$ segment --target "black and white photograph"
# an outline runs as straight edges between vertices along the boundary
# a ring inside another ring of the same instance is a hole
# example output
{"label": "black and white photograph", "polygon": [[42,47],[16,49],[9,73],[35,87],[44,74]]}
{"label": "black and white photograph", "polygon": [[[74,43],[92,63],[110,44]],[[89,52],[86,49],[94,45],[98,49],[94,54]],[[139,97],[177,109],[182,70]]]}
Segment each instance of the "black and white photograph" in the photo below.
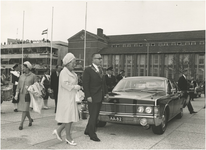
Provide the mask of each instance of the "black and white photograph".
{"label": "black and white photograph", "polygon": [[162,149],[205,149],[205,33],[205,12],[206,4],[205,0],[189,0],[173,1],[163,0],[159,1],[153,0],[133,0],[129,1],[121,0],[115,1],[81,0],[77,1],[71,0],[30,0],[26,1],[14,0],[1,0],[1,87],[1,136],[0,149],[145,149],[149,150]]}

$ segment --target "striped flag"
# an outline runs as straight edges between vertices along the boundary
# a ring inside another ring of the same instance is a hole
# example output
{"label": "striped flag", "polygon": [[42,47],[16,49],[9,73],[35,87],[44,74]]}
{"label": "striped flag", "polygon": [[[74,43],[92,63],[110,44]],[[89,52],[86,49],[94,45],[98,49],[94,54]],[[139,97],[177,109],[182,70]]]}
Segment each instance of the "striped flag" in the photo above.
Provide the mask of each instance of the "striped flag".
{"label": "striped flag", "polygon": [[45,34],[49,33],[48,32],[48,29],[42,31],[42,35]]}

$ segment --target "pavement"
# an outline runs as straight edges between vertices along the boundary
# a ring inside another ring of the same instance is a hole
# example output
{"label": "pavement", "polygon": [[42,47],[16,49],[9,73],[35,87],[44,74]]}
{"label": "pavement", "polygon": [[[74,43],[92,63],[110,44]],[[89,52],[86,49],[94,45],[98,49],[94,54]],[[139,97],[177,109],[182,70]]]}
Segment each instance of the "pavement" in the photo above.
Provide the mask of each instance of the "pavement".
{"label": "pavement", "polygon": [[[31,127],[28,126],[29,122],[27,118],[24,123],[24,127],[22,131],[18,129],[20,122],[22,112],[13,112],[13,105],[11,101],[3,102],[1,106],[1,111],[4,112],[1,116],[1,149],[205,149],[205,109],[202,108],[205,104],[205,100],[202,94],[202,98],[196,98],[192,103],[194,110],[198,112],[197,114],[189,114],[188,108],[184,108],[184,114],[182,119],[178,119],[171,121],[168,125],[166,132],[162,135],[156,135],[152,133],[151,128],[149,131],[145,130],[142,130],[142,127],[132,126],[128,125],[112,124],[108,123],[105,128],[98,128],[98,135],[102,142],[95,142],[90,140],[88,136],[84,135],[84,130],[88,120],[81,120],[77,123],[73,123],[72,128],[72,136],[77,143],[77,146],[71,146],[63,142],[58,141],[54,135],[51,134],[53,130],[58,127],[55,120],[54,105],[54,100],[50,99],[48,104],[49,104],[50,109],[46,110],[42,110],[42,115],[31,111],[31,116],[34,121]],[[62,137],[65,138],[65,132],[63,132]]]}

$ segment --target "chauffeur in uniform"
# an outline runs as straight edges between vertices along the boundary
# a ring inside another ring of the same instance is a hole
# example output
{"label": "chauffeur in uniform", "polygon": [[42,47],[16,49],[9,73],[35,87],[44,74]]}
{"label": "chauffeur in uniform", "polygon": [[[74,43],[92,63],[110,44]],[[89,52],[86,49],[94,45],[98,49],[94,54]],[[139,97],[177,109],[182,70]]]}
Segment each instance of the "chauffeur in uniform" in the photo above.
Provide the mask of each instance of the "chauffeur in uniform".
{"label": "chauffeur in uniform", "polygon": [[104,96],[106,95],[106,99],[108,100],[108,90],[106,85],[105,78],[103,75],[103,71],[101,66],[102,60],[102,58],[100,54],[98,53],[96,53],[92,55],[92,65],[91,65],[84,70],[83,77],[83,87],[85,95],[85,98],[88,102],[88,108],[90,117],[89,118],[88,123],[85,130],[84,134],[89,136],[91,140],[99,142],[100,140],[97,136],[96,132],[96,128],[97,122],[98,117]]}
{"label": "chauffeur in uniform", "polygon": [[107,74],[105,76],[106,84],[108,88],[108,92],[112,92],[112,91],[116,84],[116,79],[114,75],[112,74],[113,72],[113,67],[109,67],[108,69],[107,67]]}

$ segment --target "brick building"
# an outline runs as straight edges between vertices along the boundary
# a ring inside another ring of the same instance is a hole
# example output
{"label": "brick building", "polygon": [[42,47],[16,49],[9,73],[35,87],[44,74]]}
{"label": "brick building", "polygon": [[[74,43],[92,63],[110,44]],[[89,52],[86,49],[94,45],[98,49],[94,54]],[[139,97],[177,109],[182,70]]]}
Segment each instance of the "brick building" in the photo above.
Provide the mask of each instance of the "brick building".
{"label": "brick building", "polygon": [[[177,80],[181,73],[184,69],[188,69],[190,73],[190,77],[194,78],[201,81],[205,79],[205,30],[190,31],[172,32],[154,33],[140,34],[118,35],[105,35],[102,29],[97,29],[97,35],[86,31],[86,66],[91,64],[91,54],[95,52],[100,52],[103,57],[103,67],[106,68],[113,65],[115,75],[121,70],[125,70],[125,75],[128,76],[160,76],[167,77],[171,79]],[[68,46],[69,52],[72,52],[77,58],[84,59],[84,37],[85,31],[83,30],[68,39]]]}

